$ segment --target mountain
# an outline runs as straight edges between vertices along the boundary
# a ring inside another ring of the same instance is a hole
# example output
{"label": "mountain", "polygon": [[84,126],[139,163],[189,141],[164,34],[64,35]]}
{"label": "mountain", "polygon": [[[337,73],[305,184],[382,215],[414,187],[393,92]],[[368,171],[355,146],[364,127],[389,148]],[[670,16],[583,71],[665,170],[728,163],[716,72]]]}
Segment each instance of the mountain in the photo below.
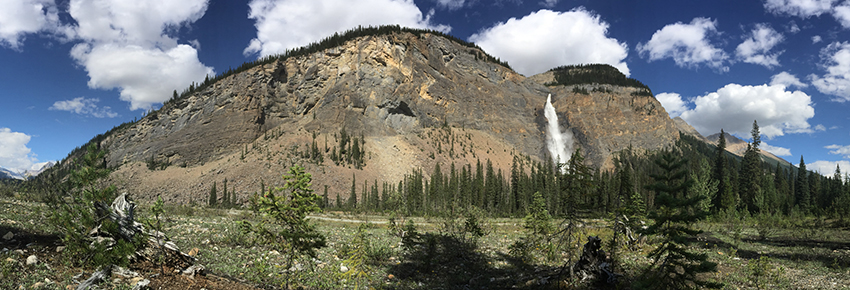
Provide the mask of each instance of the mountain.
{"label": "mountain", "polygon": [[0,167],[0,179],[10,179],[27,180],[32,178],[47,170],[55,165],[56,163],[52,161],[37,163],[32,165],[31,169],[20,172],[16,172],[12,170]]}
{"label": "mountain", "polygon": [[[390,27],[358,29],[283,55],[259,60],[191,88],[136,122],[124,124],[92,139],[108,150],[108,166],[115,169],[112,181],[137,196],[148,199],[160,194],[167,201],[204,202],[212,184],[229,180],[228,187],[241,200],[260,189],[260,184],[276,184],[289,166],[296,163],[305,165],[314,178],[314,189],[321,194],[326,185],[331,196],[346,196],[353,186],[360,192],[364,182],[398,183],[406,173],[421,169],[427,176],[438,162],[447,173],[449,166],[491,162],[495,169],[508,176],[514,156],[539,162],[551,160],[546,146],[546,118],[542,112],[549,93],[562,131],[572,132],[574,146],[581,149],[589,166],[612,168],[611,153],[630,147],[649,151],[671,145],[678,139],[679,130],[646,86],[607,65],[561,67],[532,77],[520,75],[476,46],[437,32]],[[345,151],[350,157],[353,143],[361,150],[363,166],[356,161],[331,161]]]}
{"label": "mountain", "polygon": [[20,174],[11,170],[4,168],[0,167],[0,179],[14,179],[25,180],[25,178]]}

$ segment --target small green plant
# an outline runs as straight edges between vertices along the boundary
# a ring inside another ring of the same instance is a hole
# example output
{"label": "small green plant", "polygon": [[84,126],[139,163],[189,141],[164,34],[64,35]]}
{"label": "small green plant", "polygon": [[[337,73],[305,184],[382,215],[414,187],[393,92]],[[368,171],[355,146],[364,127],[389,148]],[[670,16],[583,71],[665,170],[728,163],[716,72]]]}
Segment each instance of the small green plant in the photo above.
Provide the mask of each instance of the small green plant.
{"label": "small green plant", "polygon": [[776,287],[775,283],[780,282],[777,280],[781,277],[778,269],[774,268],[772,259],[766,256],[762,256],[757,259],[750,260],[746,268],[746,272],[750,277],[752,282],[757,289],[773,289]]}
{"label": "small green plant", "polygon": [[524,220],[525,235],[509,247],[509,253],[515,258],[519,259],[524,262],[529,262],[534,259],[533,254],[543,249],[544,251],[548,248],[544,246],[549,236],[554,232],[554,228],[551,222],[552,218],[548,211],[544,197],[538,192],[534,192],[532,199],[532,204],[528,211],[529,213]]}
{"label": "small green plant", "polygon": [[[286,264],[285,269],[292,269],[296,259],[302,256],[316,258],[316,250],[326,246],[326,237],[320,233],[306,219],[308,213],[320,212],[319,203],[321,198],[312,191],[312,175],[305,172],[303,167],[296,165],[291,167],[287,175],[282,176],[285,181],[284,187],[275,188],[262,195],[255,194],[252,200],[254,210],[262,215],[263,220],[255,224],[245,220],[240,222],[243,232],[256,235],[258,239],[268,243],[274,248],[281,249],[286,258]],[[292,271],[286,271],[286,287],[290,283]]]}
{"label": "small green plant", "polygon": [[[164,203],[161,197],[162,196],[158,196],[156,202],[151,206],[150,213],[154,215],[153,220],[147,220],[147,226],[155,230],[157,237],[157,245],[158,249],[157,254],[156,261],[159,265],[160,269],[160,274],[163,274],[164,270],[164,264],[163,266],[164,259],[164,255],[162,246],[164,242],[162,239],[165,238],[162,229],[162,217],[165,213],[164,208]],[[158,234],[163,233],[161,237]]]}
{"label": "small green plant", "polygon": [[341,262],[339,277],[355,283],[353,289],[359,289],[361,284],[370,282],[370,278],[369,274],[373,271],[369,263],[369,255],[372,246],[370,242],[371,235],[366,232],[370,227],[368,223],[364,223],[359,225],[355,235],[346,248],[344,254],[346,258]]}

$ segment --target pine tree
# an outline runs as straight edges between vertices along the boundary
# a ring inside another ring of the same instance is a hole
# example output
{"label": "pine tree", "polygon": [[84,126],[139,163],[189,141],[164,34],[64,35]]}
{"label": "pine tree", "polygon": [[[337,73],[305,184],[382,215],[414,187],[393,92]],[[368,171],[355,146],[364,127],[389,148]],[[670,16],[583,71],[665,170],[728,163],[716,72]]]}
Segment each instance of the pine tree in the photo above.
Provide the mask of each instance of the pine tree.
{"label": "pine tree", "polygon": [[352,183],[351,187],[350,194],[347,204],[349,209],[352,210],[356,209],[357,205],[356,184],[356,177],[353,173],[352,178]]}
{"label": "pine tree", "polygon": [[810,209],[810,197],[808,179],[809,181],[808,175],[809,175],[805,165],[803,157],[801,156],[799,167],[795,184],[795,192],[796,204],[799,208],[805,212],[808,212]]}
{"label": "pine tree", "polygon": [[763,192],[761,188],[762,178],[762,167],[759,147],[760,143],[760,138],[759,127],[756,121],[754,121],[753,128],[751,132],[753,141],[748,144],[741,166],[739,186],[740,190],[740,196],[743,202],[742,209],[746,210],[754,214],[760,212],[764,206],[764,199]]}
{"label": "pine tree", "polygon": [[216,189],[216,183],[215,180],[210,191],[208,202],[209,207],[216,207],[217,205],[217,198],[218,200]]}
{"label": "pine tree", "polygon": [[225,208],[229,208],[231,205],[230,194],[227,189],[227,179],[224,179],[223,184],[223,196],[221,206]]}
{"label": "pine tree", "polygon": [[717,193],[713,196],[712,203],[712,212],[718,212],[735,207],[737,198],[735,196],[734,187],[731,183],[727,157],[726,156],[726,134],[722,128],[721,131],[717,147],[712,175],[713,179],[717,181]]}
{"label": "pine tree", "polygon": [[[309,213],[322,211],[318,205],[321,199],[311,188],[312,176],[304,171],[303,167],[294,165],[283,178],[285,182],[283,187],[273,189],[265,196],[255,195],[255,212],[262,214],[263,221],[255,224],[245,221],[239,222],[244,232],[254,234],[269,243],[272,248],[280,249],[286,258],[285,269],[292,269],[295,260],[302,256],[306,256],[316,259],[316,250],[326,246],[326,239],[306,218]],[[288,276],[287,285],[292,276]]]}
{"label": "pine tree", "polygon": [[321,206],[323,209],[329,207],[329,200],[328,189],[328,185],[324,185],[324,193],[323,191]]}
{"label": "pine tree", "polygon": [[723,284],[699,280],[697,274],[716,271],[717,264],[707,260],[707,255],[694,253],[688,250],[688,239],[702,232],[691,228],[691,224],[706,217],[708,213],[698,208],[699,203],[703,196],[687,197],[687,191],[693,181],[688,178],[688,174],[685,169],[686,161],[672,152],[666,150],[653,162],[662,169],[662,174],[650,174],[656,182],[646,187],[656,192],[655,209],[650,212],[648,216],[654,223],[641,232],[646,234],[657,235],[661,241],[660,245],[646,256],[653,261],[644,273],[641,282],[645,288],[656,289],[677,289],[720,288]]}
{"label": "pine tree", "polygon": [[[72,263],[78,263],[96,267],[110,267],[114,265],[125,266],[130,263],[128,257],[133,254],[143,241],[144,236],[126,228],[135,228],[130,225],[126,225],[127,221],[124,217],[115,218],[110,205],[116,197],[116,187],[112,185],[104,188],[100,186],[102,179],[108,177],[110,172],[105,165],[106,152],[102,150],[94,143],[90,143],[86,148],[86,154],[76,161],[82,166],[78,169],[70,172],[67,180],[69,188],[63,188],[62,195],[56,200],[58,204],[49,219],[59,232],[63,243],[66,247],[66,255]],[[95,239],[90,235],[94,231],[99,235],[99,239]]]}

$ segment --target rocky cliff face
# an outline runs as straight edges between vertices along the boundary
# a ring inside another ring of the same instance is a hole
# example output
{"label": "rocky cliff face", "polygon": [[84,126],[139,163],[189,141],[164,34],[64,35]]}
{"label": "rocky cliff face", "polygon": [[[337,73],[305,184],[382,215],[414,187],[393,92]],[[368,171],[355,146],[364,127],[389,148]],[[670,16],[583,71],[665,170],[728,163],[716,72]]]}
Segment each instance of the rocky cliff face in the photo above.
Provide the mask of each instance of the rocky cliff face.
{"label": "rocky cliff face", "polygon": [[[153,159],[173,163],[162,178],[183,178],[170,184],[168,191],[182,188],[190,194],[203,196],[212,181],[228,176],[212,176],[228,168],[231,178],[247,178],[253,174],[279,176],[284,166],[297,162],[291,154],[315,138],[319,143],[336,144],[340,128],[365,138],[368,156],[367,167],[360,171],[334,165],[328,160],[314,167],[327,177],[318,183],[347,192],[352,174],[391,182],[413,168],[422,167],[427,173],[435,163],[466,163],[485,158],[493,159],[496,167],[509,173],[511,155],[526,156],[535,160],[550,160],[546,152],[543,109],[546,97],[550,92],[563,129],[572,131],[589,164],[596,167],[611,167],[610,154],[628,147],[655,149],[671,145],[678,137],[678,130],[657,100],[650,96],[634,96],[637,88],[606,85],[548,86],[553,77],[551,72],[528,78],[498,64],[480,60],[484,52],[433,34],[394,33],[389,35],[360,37],[333,48],[301,57],[293,57],[253,68],[226,78],[188,97],[168,105],[126,129],[106,138],[103,143],[109,150],[109,164],[130,179],[144,179],[156,174],[130,170],[135,163]],[[257,190],[257,177],[236,188],[249,192]],[[588,93],[576,93],[576,87],[585,89]]]}

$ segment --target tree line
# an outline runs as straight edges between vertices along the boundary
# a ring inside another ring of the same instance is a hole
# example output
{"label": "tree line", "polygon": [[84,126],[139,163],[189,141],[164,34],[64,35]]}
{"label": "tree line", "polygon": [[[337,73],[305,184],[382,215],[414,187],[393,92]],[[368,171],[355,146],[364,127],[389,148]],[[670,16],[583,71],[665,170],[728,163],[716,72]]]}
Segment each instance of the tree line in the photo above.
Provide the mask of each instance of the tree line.
{"label": "tree line", "polygon": [[[628,148],[614,155],[615,169],[609,171],[590,168],[584,164],[580,149],[574,153],[569,164],[553,164],[549,162],[537,162],[526,156],[514,156],[510,172],[504,172],[493,167],[491,160],[479,160],[473,164],[436,164],[427,176],[422,169],[415,169],[398,182],[365,180],[358,184],[354,175],[347,200],[342,200],[338,192],[335,199],[324,193],[325,207],[364,211],[403,211],[414,216],[466,210],[475,207],[497,216],[512,217],[523,217],[527,215],[535,193],[539,193],[545,202],[547,210],[555,217],[564,217],[570,214],[585,216],[607,216],[625,209],[630,215],[643,215],[656,208],[656,191],[647,188],[653,181],[652,175],[661,173],[653,160],[658,159],[663,152],[644,152]],[[688,161],[685,169],[692,183],[686,190],[687,195],[705,197],[698,206],[712,214],[777,215],[809,215],[843,217],[850,213],[850,185],[838,167],[833,175],[823,175],[807,170],[802,157],[798,169],[788,164],[764,162],[760,154],[760,139],[757,122],[753,124],[753,140],[742,158],[725,151],[725,139],[722,134],[717,147],[682,133],[674,148]]]}

